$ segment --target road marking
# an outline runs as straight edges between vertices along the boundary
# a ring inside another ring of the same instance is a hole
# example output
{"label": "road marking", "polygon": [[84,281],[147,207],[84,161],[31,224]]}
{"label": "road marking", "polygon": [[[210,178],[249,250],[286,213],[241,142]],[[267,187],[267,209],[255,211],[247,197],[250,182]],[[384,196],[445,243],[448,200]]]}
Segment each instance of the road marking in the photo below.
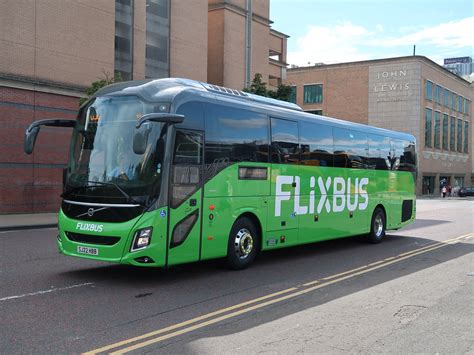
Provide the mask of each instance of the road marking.
{"label": "road marking", "polygon": [[60,291],[76,288],[81,287],[92,285],[93,283],[87,282],[89,283],[84,283],[65,287],[59,288],[54,288],[47,290],[40,291],[29,293],[18,295],[10,296],[2,298],[0,298],[0,302],[5,301],[27,297],[45,294]]}
{"label": "road marking", "polygon": [[115,348],[143,339],[182,327],[183,326],[191,324],[201,320],[204,320],[213,316],[217,315],[248,305],[273,297],[286,293],[297,290],[298,289],[294,287],[292,287],[287,289],[270,294],[248,301],[232,306],[209,313],[177,324],[148,333],[113,344],[97,349],[84,353],[85,354],[93,354],[106,351]]}
{"label": "road marking", "polygon": [[[90,351],[84,354],[95,354],[117,348],[137,342],[137,344],[126,347],[111,353],[112,354],[121,354],[129,352],[193,331],[254,310],[289,299],[302,295],[333,284],[364,274],[433,250],[458,243],[464,239],[469,239],[474,236],[474,233],[469,233],[461,236],[413,250],[381,261],[359,267],[342,273],[316,280],[278,292],[263,296],[254,300],[248,301],[223,309],[194,318],[180,323],[119,342]],[[208,319],[219,314],[223,314],[217,318]],[[263,300],[268,300],[262,303],[254,304]],[[152,338],[142,342],[137,341]],[[204,320],[206,320],[197,324],[193,324]],[[242,307],[244,309],[235,310]],[[167,332],[171,333],[161,335]],[[275,297],[283,294],[283,296]],[[232,312],[227,314],[222,313]]]}

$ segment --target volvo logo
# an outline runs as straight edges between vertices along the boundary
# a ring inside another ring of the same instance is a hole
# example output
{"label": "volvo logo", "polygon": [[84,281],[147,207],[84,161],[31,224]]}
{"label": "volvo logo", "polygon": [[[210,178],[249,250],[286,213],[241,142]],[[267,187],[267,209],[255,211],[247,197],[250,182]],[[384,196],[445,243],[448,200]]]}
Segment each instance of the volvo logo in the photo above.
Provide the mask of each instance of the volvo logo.
{"label": "volvo logo", "polygon": [[76,218],[82,217],[86,215],[89,217],[92,217],[96,212],[101,211],[110,207],[105,207],[97,208],[95,209],[91,207],[86,211],[88,212],[82,213],[76,216]]}

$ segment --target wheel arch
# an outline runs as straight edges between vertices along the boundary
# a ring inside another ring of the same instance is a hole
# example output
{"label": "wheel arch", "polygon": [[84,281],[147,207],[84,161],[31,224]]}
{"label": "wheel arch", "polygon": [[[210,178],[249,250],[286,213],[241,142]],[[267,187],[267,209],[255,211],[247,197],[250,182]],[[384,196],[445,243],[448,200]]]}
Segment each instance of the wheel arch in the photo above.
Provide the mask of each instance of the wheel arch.
{"label": "wheel arch", "polygon": [[383,204],[382,203],[379,203],[374,207],[371,218],[371,221],[377,208],[380,208],[383,212],[385,216],[385,228],[387,228],[388,222],[388,218],[386,210]]}
{"label": "wheel arch", "polygon": [[236,218],[236,221],[243,217],[250,219],[254,225],[256,227],[259,240],[259,250],[257,251],[261,251],[262,245],[263,236],[263,232],[262,225],[259,218],[258,218],[256,214],[255,214],[251,212],[247,211],[242,213]]}

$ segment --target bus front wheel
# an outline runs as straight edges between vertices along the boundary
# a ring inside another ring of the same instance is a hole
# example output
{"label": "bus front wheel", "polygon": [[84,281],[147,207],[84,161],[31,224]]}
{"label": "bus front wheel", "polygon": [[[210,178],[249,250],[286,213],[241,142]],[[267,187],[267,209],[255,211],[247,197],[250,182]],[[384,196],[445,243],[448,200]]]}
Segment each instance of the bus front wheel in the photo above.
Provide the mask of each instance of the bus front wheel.
{"label": "bus front wheel", "polygon": [[386,219],[385,214],[382,208],[377,207],[374,212],[372,217],[371,224],[371,228],[370,232],[368,236],[368,241],[373,244],[376,244],[381,242],[385,235],[386,223]]}
{"label": "bus front wheel", "polygon": [[230,269],[235,270],[239,270],[247,268],[254,260],[259,249],[259,237],[257,231],[257,229],[251,219],[244,217],[240,217],[234,224],[229,235],[227,255],[227,264]]}

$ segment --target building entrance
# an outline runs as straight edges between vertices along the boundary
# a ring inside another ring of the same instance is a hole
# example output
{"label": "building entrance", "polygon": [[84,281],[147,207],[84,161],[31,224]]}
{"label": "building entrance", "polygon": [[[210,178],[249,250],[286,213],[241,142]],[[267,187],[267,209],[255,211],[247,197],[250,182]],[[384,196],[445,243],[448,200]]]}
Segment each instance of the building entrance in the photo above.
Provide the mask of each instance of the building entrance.
{"label": "building entrance", "polygon": [[422,193],[423,195],[432,194],[434,193],[435,181],[435,177],[433,176],[423,176]]}

